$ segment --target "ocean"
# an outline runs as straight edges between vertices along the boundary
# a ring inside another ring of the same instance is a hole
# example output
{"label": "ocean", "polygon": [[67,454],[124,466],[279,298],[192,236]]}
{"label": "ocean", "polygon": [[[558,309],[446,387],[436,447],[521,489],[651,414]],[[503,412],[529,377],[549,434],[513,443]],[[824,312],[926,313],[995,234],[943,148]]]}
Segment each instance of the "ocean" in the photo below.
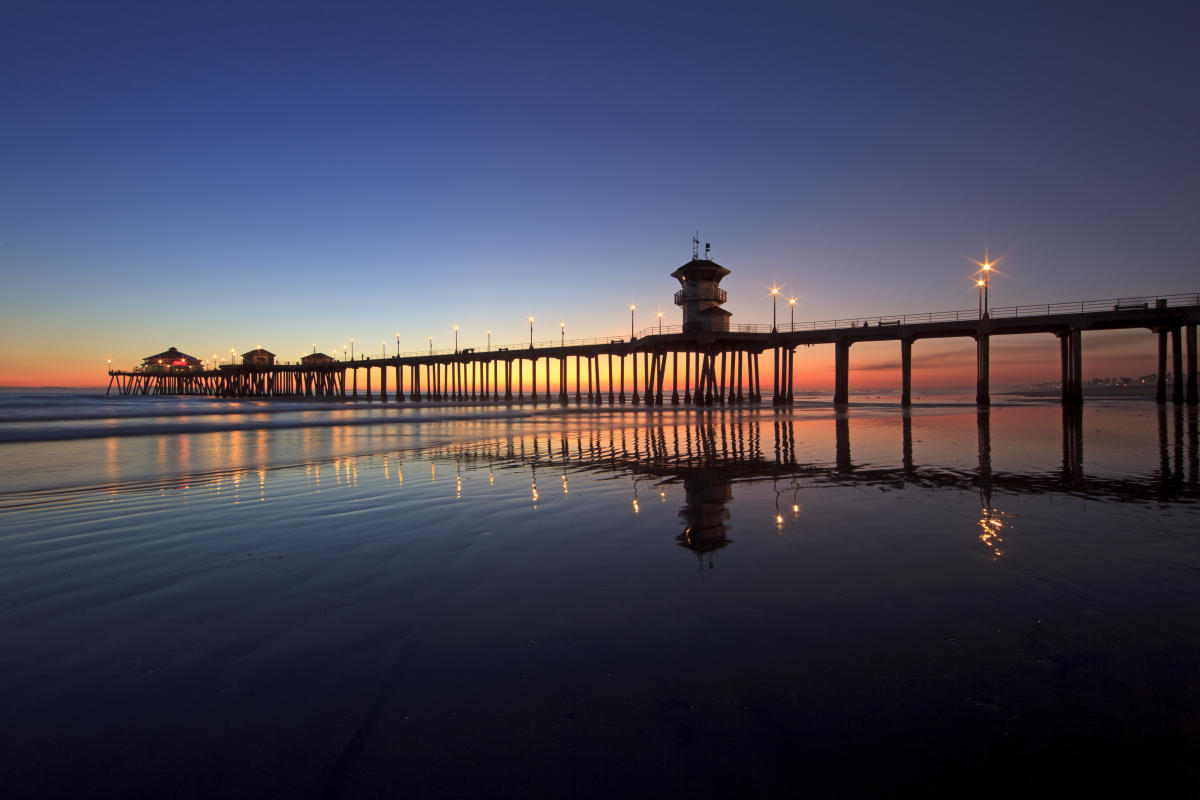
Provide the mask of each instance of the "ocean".
{"label": "ocean", "polygon": [[842,413],[818,396],[798,396],[795,407],[718,408],[290,402],[29,393],[0,395],[0,783],[4,797],[725,797],[1098,790],[1124,786],[1162,794],[1193,794],[1200,775],[1200,500],[1196,408],[1117,398],[1090,400],[1080,412],[1043,397],[998,396],[984,413],[965,395],[928,396],[904,413],[893,396],[856,397]]}

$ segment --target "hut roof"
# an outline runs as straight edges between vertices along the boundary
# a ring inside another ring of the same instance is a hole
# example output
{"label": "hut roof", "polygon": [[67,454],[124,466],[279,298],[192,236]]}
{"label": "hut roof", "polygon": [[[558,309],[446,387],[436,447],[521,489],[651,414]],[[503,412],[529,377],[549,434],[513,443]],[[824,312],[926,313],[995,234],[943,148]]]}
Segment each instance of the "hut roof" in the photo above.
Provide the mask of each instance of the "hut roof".
{"label": "hut roof", "polygon": [[322,352],[321,352],[304,355],[301,359],[302,363],[320,362],[335,361],[332,357]]}
{"label": "hut roof", "polygon": [[188,364],[200,364],[201,360],[180,351],[176,347],[172,346],[168,350],[161,353],[149,356],[143,359],[143,363],[153,363],[160,362],[173,363],[177,361],[182,361]]}
{"label": "hut roof", "polygon": [[719,282],[721,278],[729,274],[730,270],[708,259],[695,259],[683,265],[671,273],[671,277],[681,280],[711,280]]}
{"label": "hut roof", "polygon": [[275,354],[263,348],[257,348],[243,354],[243,357],[250,356],[266,356],[275,357]]}

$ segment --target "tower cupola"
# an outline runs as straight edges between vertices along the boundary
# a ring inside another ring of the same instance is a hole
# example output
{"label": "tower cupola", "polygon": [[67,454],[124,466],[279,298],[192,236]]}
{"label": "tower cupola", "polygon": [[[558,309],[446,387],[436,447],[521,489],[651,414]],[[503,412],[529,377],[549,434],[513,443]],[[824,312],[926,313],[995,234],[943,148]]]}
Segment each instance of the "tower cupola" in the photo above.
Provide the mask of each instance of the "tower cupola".
{"label": "tower cupola", "polygon": [[673,271],[670,275],[680,281],[681,287],[674,295],[674,303],[682,308],[684,331],[728,331],[731,313],[720,307],[727,299],[726,290],[719,288],[719,281],[731,271],[708,258],[710,245],[706,243],[704,258],[699,256],[699,240],[698,235],[693,238],[692,260]]}

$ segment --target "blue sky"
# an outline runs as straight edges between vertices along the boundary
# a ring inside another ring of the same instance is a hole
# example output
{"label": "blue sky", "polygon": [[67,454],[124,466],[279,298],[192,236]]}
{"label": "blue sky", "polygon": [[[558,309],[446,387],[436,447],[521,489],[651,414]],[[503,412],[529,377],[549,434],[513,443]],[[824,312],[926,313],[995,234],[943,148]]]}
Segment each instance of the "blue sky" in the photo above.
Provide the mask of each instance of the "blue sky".
{"label": "blue sky", "polygon": [[681,4],[97,3],[8,2],[0,13],[0,266],[4,281],[0,383],[21,381],[52,353],[73,369],[133,360],[172,344],[200,355],[263,344],[290,359],[309,347],[400,340],[405,351],[450,342],[457,323],[465,344],[525,340],[529,313],[546,339],[566,320],[570,337],[617,335],[627,329],[630,301],[650,320],[659,307],[675,322],[670,271],[688,258],[694,229],[733,272],[726,281],[735,322],[769,321],[767,286],[776,280],[801,298],[798,320],[975,307],[969,258],[1005,254],[992,294],[995,305],[1197,290],[1195,253],[1200,252],[1197,75],[1197,7],[1184,4],[836,4]]}

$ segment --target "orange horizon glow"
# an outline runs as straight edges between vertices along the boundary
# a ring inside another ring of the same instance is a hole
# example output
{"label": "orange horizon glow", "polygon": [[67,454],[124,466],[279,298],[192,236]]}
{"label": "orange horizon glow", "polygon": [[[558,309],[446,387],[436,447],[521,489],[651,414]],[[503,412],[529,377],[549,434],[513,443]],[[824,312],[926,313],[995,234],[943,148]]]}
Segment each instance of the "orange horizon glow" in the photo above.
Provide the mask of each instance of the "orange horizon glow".
{"label": "orange horizon glow", "polygon": [[[992,337],[990,378],[993,388],[1057,381],[1061,378],[1058,340],[1049,334]],[[1089,332],[1084,338],[1084,377],[1137,377],[1157,371],[1157,337],[1142,331]],[[96,361],[72,358],[47,363],[30,354],[17,355],[6,364],[0,387],[12,389],[58,387],[103,390],[108,384],[109,357]],[[918,340],[913,347],[913,392],[954,387],[972,387],[975,383],[975,345],[970,339],[956,340]],[[900,388],[900,349],[897,342],[859,342],[850,349],[850,389],[894,390]],[[834,361],[832,344],[796,348],[794,391],[831,391],[834,383]],[[769,392],[774,371],[770,350],[760,357],[762,391]],[[110,359],[115,367],[128,369],[141,362],[117,354]],[[575,360],[568,358],[568,391],[576,391]],[[532,385],[528,360],[523,366],[523,390],[527,393]],[[607,358],[601,358],[601,387],[607,392]],[[632,362],[625,359],[626,392],[632,384]],[[538,387],[544,392],[545,363],[538,369]],[[664,392],[671,392],[672,373],[669,360]],[[550,367],[552,388],[559,386],[557,366]],[[679,364],[681,393],[685,368],[681,357]],[[583,373],[582,390],[587,391],[587,371]],[[639,360],[639,384],[645,379]],[[620,373],[615,371],[614,382],[619,385]],[[366,379],[360,375],[360,391]],[[394,374],[388,382],[394,388]]]}

